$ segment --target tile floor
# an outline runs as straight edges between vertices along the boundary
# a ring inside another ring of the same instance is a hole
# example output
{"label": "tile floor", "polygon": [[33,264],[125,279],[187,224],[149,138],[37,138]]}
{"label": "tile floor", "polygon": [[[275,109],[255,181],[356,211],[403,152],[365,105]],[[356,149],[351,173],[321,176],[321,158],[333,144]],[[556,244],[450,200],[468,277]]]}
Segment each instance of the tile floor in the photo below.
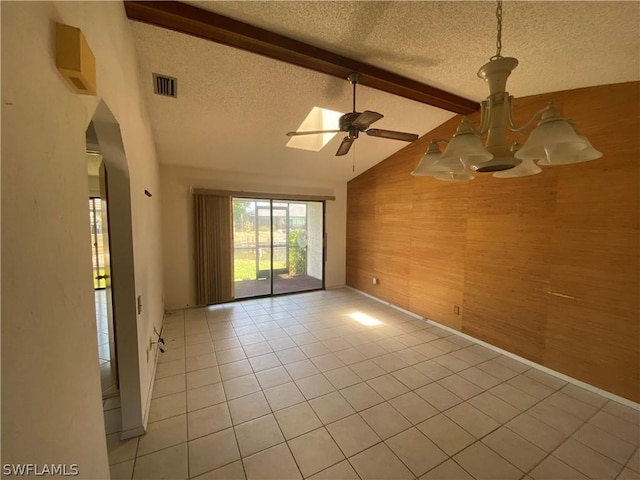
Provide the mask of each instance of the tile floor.
{"label": "tile floor", "polygon": [[166,316],[165,338],[168,351],[159,358],[147,434],[139,439],[120,441],[118,401],[110,398],[105,404],[109,455],[113,479],[355,479],[640,479],[640,412],[563,381],[347,289],[245,301],[214,307],[172,312]]}

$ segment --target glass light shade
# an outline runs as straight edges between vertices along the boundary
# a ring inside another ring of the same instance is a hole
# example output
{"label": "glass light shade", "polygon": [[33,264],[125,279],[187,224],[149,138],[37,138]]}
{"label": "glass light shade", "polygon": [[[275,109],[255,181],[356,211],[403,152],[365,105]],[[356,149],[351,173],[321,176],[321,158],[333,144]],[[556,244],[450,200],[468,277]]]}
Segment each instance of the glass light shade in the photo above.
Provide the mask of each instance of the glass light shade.
{"label": "glass light shade", "polygon": [[513,178],[529,176],[534,175],[539,173],[543,170],[532,161],[534,160],[522,160],[522,162],[517,166],[510,169],[494,173],[492,177],[501,178]]}
{"label": "glass light shade", "polygon": [[451,172],[447,173],[441,173],[434,175],[434,178],[444,181],[467,181],[472,180],[476,177],[472,174],[468,173],[462,174],[458,174]]}
{"label": "glass light shade", "polygon": [[464,181],[473,180],[475,176],[470,168],[470,162],[459,158],[451,158],[445,161],[440,160],[439,165],[445,169],[445,172],[435,174],[434,178],[445,181]]}
{"label": "glass light shade", "polygon": [[427,151],[414,170],[410,173],[415,176],[433,176],[440,173],[446,173],[450,170],[438,164],[438,162],[442,156],[442,154],[436,142],[432,140]]}
{"label": "glass light shade", "polygon": [[522,160],[538,160],[542,161],[547,165],[554,165],[566,163],[574,163],[569,159],[574,157],[587,147],[589,142],[584,138],[580,137],[569,122],[558,117],[545,121],[544,119],[532,132],[524,146],[515,154],[515,157]]}
{"label": "glass light shade", "polygon": [[442,156],[439,164],[443,165],[452,160],[456,161],[459,159],[469,164],[485,162],[493,158],[493,154],[487,151],[483,145],[480,137],[475,134],[472,123],[464,116],[455,134],[449,143]]}
{"label": "glass light shade", "polygon": [[580,163],[597,159],[603,156],[601,152],[595,149],[584,135],[578,134],[578,137],[585,142],[585,148],[575,151],[563,151],[561,156],[554,152],[553,151],[551,157],[548,152],[546,157],[538,162],[539,165],[562,165],[567,164]]}

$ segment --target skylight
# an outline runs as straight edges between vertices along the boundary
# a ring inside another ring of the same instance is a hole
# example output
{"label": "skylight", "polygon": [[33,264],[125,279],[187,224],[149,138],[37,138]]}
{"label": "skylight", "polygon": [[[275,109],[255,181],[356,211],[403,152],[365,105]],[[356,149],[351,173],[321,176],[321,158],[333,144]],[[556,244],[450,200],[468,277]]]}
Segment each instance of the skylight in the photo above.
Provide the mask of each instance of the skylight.
{"label": "skylight", "polygon": [[[339,119],[342,113],[314,106],[304,120],[296,130],[297,131],[337,130],[339,127]],[[299,136],[295,136],[290,138],[286,145],[288,147],[314,151],[319,151],[337,134],[328,132],[327,134],[322,134]]]}

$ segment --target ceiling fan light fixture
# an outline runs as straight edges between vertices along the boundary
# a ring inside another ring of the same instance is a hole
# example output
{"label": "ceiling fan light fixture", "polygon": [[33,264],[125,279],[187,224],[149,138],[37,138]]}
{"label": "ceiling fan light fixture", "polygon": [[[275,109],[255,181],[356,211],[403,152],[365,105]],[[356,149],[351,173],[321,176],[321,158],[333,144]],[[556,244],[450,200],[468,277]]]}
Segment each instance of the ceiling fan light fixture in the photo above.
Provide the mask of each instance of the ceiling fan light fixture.
{"label": "ceiling fan light fixture", "polygon": [[[477,172],[495,172],[493,176],[500,178],[509,178],[532,175],[543,171],[532,162],[538,160],[538,165],[560,165],[594,160],[601,157],[602,153],[596,150],[585,136],[580,134],[573,122],[563,119],[557,108],[552,104],[534,114],[530,120],[522,126],[517,125],[513,118],[513,98],[506,90],[507,79],[519,63],[516,58],[501,56],[502,42],[502,1],[498,0],[496,11],[497,27],[496,54],[478,71],[478,76],[487,82],[489,89],[489,96],[481,103],[480,124],[477,130],[465,116],[441,158],[436,162],[440,166],[453,167],[446,180],[455,180],[458,160],[465,165],[464,177],[473,176],[473,169]],[[532,132],[522,148],[515,153],[509,148],[506,135],[508,131],[520,133],[539,118],[540,122]],[[486,147],[479,139],[486,134]]]}

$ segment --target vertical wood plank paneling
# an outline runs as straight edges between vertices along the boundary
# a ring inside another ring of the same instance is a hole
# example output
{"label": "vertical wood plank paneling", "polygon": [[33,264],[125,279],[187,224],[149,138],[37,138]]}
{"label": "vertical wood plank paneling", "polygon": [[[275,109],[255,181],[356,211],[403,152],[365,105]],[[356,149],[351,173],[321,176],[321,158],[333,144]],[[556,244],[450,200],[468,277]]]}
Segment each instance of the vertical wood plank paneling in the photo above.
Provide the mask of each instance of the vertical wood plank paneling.
{"label": "vertical wood plank paneling", "polygon": [[[639,82],[634,82],[539,95],[516,99],[517,120],[523,121],[553,99],[566,116],[572,117],[604,157],[591,163],[548,168],[537,176],[518,179],[495,179],[486,174],[465,184],[451,184],[428,178],[409,176],[432,138],[447,138],[452,134],[460,118],[453,119],[348,183],[347,284],[556,370],[635,401],[640,401],[640,142]],[[462,305],[461,315],[453,314],[453,305]],[[372,286],[371,277],[379,276],[381,285]]]}

